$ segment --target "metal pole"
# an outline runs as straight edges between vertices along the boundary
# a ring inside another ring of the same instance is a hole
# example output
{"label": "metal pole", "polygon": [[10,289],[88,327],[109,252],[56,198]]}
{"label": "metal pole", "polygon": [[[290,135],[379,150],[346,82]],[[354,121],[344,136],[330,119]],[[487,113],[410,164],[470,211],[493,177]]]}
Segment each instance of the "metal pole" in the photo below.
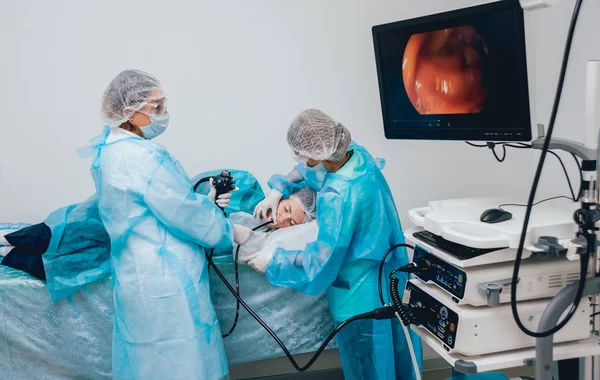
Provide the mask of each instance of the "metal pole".
{"label": "metal pole", "polygon": [[[538,331],[544,331],[550,329],[558,323],[560,317],[571,304],[575,298],[578,282],[570,285],[564,289],[550,301],[543,313],[538,326]],[[553,348],[553,335],[548,337],[536,339],[535,380],[552,380],[553,370],[553,358],[552,354]],[[586,297],[595,294],[600,293],[600,278],[591,278],[586,280],[582,297]]]}

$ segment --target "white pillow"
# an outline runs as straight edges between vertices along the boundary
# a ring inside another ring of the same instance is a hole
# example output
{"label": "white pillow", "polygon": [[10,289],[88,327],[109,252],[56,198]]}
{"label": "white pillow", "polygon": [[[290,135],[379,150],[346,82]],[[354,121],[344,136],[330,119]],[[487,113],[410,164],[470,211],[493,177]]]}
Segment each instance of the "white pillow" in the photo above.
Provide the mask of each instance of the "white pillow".
{"label": "white pillow", "polygon": [[270,233],[261,250],[265,252],[273,252],[278,248],[282,248],[286,250],[303,250],[307,244],[313,242],[317,239],[319,228],[315,220],[312,222],[280,229],[274,231]]}

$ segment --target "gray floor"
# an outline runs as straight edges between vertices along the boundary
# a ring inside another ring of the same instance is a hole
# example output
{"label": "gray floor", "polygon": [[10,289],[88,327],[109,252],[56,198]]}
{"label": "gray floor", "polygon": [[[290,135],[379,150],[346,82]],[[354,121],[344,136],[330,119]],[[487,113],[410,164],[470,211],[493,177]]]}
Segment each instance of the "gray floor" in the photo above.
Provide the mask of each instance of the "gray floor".
{"label": "gray floor", "polygon": [[[230,375],[232,380],[315,380],[344,380],[337,350],[326,350],[310,371],[303,373],[294,373],[294,369],[289,363],[286,358],[279,358],[230,367]],[[430,358],[423,361],[423,380],[444,380],[451,377],[451,370],[446,362],[439,358]],[[523,367],[506,370],[503,372],[510,378],[515,378],[519,376],[534,376],[534,368],[527,368]],[[302,365],[308,361],[311,355],[296,355],[297,362]],[[287,375],[280,375],[285,372]]]}
{"label": "gray floor", "polygon": [[[266,377],[261,377],[253,378],[250,380],[309,380],[307,379],[316,380],[344,380],[343,374],[341,370],[337,369],[338,370],[331,370],[317,371],[303,374],[285,375]],[[451,377],[451,369],[446,369],[442,370],[437,370],[424,372],[423,376],[423,380],[445,380]],[[508,378],[514,378],[520,376],[533,376],[533,370],[530,368],[516,368],[504,371]]]}
{"label": "gray floor", "polygon": [[[442,370],[430,371],[424,373],[423,380],[443,380],[447,379],[451,377],[451,369],[446,369]],[[528,368],[522,367],[524,368],[515,368],[503,371],[508,378],[514,378],[520,376],[530,376],[530,377],[534,376],[534,372],[533,368]]]}

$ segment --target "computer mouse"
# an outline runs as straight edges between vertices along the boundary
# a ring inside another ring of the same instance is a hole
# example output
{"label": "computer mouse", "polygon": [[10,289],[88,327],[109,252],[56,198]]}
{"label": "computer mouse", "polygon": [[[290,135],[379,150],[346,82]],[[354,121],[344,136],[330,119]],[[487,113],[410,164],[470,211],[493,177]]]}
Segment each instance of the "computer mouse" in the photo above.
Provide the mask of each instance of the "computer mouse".
{"label": "computer mouse", "polygon": [[486,223],[498,223],[506,221],[512,219],[512,215],[510,212],[500,209],[488,209],[483,212],[480,218],[480,221]]}

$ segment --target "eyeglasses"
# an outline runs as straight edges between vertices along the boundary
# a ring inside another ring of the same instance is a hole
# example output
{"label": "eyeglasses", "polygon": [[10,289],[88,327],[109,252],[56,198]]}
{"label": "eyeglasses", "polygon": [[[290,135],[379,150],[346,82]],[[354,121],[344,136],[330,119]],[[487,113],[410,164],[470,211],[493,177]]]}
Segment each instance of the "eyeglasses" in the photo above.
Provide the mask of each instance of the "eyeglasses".
{"label": "eyeglasses", "polygon": [[297,152],[296,151],[292,151],[292,156],[294,160],[300,164],[305,165],[303,166],[308,166],[307,161],[309,160],[305,157],[304,157]]}
{"label": "eyeglasses", "polygon": [[157,102],[148,102],[142,103],[139,112],[153,114],[162,114],[168,112],[168,100],[165,96],[161,101]]}

